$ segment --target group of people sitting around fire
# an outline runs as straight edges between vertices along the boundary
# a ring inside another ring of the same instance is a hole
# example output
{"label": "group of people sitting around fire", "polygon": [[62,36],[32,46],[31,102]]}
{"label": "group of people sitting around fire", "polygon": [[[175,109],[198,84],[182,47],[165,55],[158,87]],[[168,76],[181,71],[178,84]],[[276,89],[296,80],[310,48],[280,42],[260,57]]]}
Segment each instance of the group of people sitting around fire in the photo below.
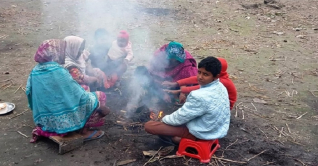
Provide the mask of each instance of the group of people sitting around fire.
{"label": "group of people sitting around fire", "polygon": [[[104,29],[97,29],[94,36],[95,42],[92,47],[85,49],[85,39],[75,36],[68,36],[63,39],[52,39],[43,41],[34,55],[34,60],[38,63],[32,70],[27,81],[26,92],[29,106],[33,113],[33,117],[36,127],[32,132],[33,136],[31,142],[35,142],[39,137],[64,136],[71,132],[78,132],[84,137],[84,141],[94,140],[102,137],[105,132],[95,128],[104,125],[106,115],[112,111],[106,106],[106,95],[103,91],[120,86],[120,81],[123,75],[131,64],[134,57],[132,45],[128,31],[120,31],[116,38],[111,42],[109,33]],[[227,72],[227,61],[223,58],[218,58],[210,56],[197,63],[191,54],[185,50],[182,44],[172,40],[157,50],[146,65],[137,67],[134,76],[147,78],[147,83],[140,83],[145,88],[149,88],[149,92],[167,102],[177,104],[181,107],[170,114],[143,124],[146,132],[156,135],[162,140],[168,143],[177,144],[181,138],[209,140],[221,138],[227,135],[230,122],[230,111],[235,103],[237,96],[236,89]]]}

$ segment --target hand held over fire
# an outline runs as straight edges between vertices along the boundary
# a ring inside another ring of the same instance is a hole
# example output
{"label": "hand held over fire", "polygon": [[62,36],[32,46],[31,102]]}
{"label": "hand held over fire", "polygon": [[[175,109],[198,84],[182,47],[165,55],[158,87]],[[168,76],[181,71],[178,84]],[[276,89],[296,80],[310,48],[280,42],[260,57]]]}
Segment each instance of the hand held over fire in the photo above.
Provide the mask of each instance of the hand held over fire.
{"label": "hand held over fire", "polygon": [[169,94],[178,94],[182,91],[180,90],[175,90],[163,89],[163,91]]}
{"label": "hand held over fire", "polygon": [[178,83],[177,82],[173,82],[165,81],[164,82],[163,81],[161,85],[166,88],[173,88],[178,87]]}

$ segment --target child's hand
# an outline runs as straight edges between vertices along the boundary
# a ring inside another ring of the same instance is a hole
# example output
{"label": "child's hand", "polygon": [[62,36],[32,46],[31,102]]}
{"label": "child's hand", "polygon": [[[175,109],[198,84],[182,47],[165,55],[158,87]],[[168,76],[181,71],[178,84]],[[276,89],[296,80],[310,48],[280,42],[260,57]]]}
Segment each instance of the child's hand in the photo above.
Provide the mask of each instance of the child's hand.
{"label": "child's hand", "polygon": [[124,62],[126,66],[129,66],[129,61],[126,59],[124,59]]}
{"label": "child's hand", "polygon": [[165,93],[164,96],[164,101],[168,102],[166,103],[171,103],[171,98],[169,94]]}
{"label": "child's hand", "polygon": [[80,84],[84,84],[84,75],[83,74],[79,75],[77,78],[73,78]]}
{"label": "child's hand", "polygon": [[179,102],[180,104],[185,103],[187,97],[186,94],[182,93],[180,93],[179,98]]}
{"label": "child's hand", "polygon": [[164,87],[169,88],[174,88],[178,86],[178,84],[179,83],[175,82],[164,81],[164,83],[163,81],[161,85]]}
{"label": "child's hand", "polygon": [[107,80],[104,80],[104,88],[106,89],[110,88],[110,86]]}
{"label": "child's hand", "polygon": [[163,91],[168,93],[169,94],[175,94],[173,95],[178,94],[182,91],[180,90],[172,90],[164,89]]}

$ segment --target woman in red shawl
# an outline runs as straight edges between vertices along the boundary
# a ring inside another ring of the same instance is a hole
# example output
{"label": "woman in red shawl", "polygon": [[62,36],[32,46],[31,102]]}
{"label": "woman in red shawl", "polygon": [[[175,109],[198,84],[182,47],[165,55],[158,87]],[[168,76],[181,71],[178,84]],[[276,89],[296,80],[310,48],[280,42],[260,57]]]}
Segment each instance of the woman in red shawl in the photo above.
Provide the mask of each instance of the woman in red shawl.
{"label": "woman in red shawl", "polygon": [[161,84],[164,81],[175,81],[197,75],[197,65],[195,60],[189,52],[185,50],[184,49],[182,44],[173,41],[168,44],[163,45],[160,49],[155,52],[154,56],[151,60],[148,69],[151,75],[154,77],[155,81]]}
{"label": "woman in red shawl", "polygon": [[198,72],[197,65],[195,60],[188,51],[184,50],[183,45],[180,43],[174,41],[166,44],[159,48],[155,53],[147,67],[150,76],[154,85],[159,91],[157,94],[163,95],[165,101],[171,102],[170,96],[162,91],[162,86],[161,84],[165,81],[176,81],[193,76],[196,76]]}

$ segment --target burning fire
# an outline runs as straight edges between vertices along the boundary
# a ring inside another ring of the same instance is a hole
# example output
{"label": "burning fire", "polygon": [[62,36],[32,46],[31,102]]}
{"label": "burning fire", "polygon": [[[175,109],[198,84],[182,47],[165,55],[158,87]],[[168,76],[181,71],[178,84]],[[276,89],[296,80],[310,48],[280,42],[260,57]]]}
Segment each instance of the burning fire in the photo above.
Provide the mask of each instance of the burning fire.
{"label": "burning fire", "polygon": [[163,117],[164,113],[163,111],[159,111],[158,116],[155,112],[151,111],[150,114],[150,119],[155,120],[157,120]]}
{"label": "burning fire", "polygon": [[163,115],[163,111],[160,111],[158,115],[158,119],[160,119]]}

